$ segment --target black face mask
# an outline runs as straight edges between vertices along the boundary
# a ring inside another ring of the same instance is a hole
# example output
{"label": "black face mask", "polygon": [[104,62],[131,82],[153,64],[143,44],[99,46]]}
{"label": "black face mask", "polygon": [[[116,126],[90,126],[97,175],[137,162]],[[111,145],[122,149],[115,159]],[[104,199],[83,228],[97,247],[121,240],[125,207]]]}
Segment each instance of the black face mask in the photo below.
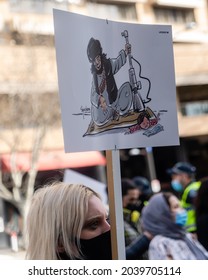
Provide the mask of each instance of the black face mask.
{"label": "black face mask", "polygon": [[111,241],[110,230],[94,238],[90,239],[80,239],[81,249],[84,259],[89,260],[112,260],[111,243]]}
{"label": "black face mask", "polygon": [[127,209],[131,211],[136,211],[140,212],[141,208],[140,204],[139,203],[137,204],[129,204],[126,206],[126,210]]}

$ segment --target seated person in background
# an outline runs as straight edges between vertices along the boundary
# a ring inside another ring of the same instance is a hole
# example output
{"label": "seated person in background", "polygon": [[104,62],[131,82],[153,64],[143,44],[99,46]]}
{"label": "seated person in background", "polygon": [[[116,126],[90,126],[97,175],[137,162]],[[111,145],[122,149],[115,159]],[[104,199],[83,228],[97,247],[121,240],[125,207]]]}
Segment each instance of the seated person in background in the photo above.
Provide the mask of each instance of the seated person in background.
{"label": "seated person in background", "polygon": [[186,222],[187,218],[187,211],[180,207],[180,203],[177,197],[171,193],[160,193],[152,196],[149,201],[147,206],[144,207],[142,212],[141,221],[143,230],[147,231],[152,234],[153,238],[150,243],[148,253],[150,260],[165,260],[169,259],[174,260],[189,260],[200,259],[198,260],[208,259],[208,253],[205,249],[197,240],[193,239],[192,234],[186,232],[184,226]]}
{"label": "seated person in background", "polygon": [[56,182],[51,185],[39,188],[34,194],[27,218],[27,223],[28,241],[26,253],[26,259],[33,260],[80,260],[84,259],[93,260],[103,260],[112,259],[111,250],[110,226],[107,220],[107,216],[106,209],[99,195],[93,190],[81,184],[67,184],[60,182]]}

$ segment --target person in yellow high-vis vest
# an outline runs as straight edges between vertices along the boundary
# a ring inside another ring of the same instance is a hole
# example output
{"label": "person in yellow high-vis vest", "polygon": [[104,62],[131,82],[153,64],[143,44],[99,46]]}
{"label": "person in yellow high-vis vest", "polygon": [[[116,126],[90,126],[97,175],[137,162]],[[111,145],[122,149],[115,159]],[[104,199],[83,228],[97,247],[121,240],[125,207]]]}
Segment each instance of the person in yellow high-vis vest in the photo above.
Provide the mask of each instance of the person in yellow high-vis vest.
{"label": "person in yellow high-vis vest", "polygon": [[196,227],[195,209],[194,202],[196,198],[197,194],[197,192],[200,186],[200,182],[196,181],[195,177],[196,173],[196,167],[187,162],[177,162],[172,168],[167,170],[167,171],[171,176],[171,186],[173,190],[177,193],[181,201],[181,205],[187,212],[188,216],[187,221],[185,225],[187,232],[196,233],[197,228]]}

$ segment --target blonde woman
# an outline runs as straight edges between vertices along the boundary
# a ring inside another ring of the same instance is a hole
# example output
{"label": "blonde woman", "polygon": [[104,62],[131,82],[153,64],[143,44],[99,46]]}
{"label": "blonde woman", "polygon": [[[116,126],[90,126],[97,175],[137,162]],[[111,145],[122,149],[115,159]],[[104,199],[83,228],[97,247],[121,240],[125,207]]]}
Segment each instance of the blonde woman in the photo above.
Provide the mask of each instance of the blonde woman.
{"label": "blonde woman", "polygon": [[81,184],[67,184],[60,182],[56,182],[51,185],[40,188],[34,194],[27,219],[27,234],[28,238],[26,255],[26,259],[33,260],[53,260],[62,259],[66,260],[81,259],[112,259],[111,252],[110,226],[107,220],[106,208],[102,202],[100,196],[93,190]]}

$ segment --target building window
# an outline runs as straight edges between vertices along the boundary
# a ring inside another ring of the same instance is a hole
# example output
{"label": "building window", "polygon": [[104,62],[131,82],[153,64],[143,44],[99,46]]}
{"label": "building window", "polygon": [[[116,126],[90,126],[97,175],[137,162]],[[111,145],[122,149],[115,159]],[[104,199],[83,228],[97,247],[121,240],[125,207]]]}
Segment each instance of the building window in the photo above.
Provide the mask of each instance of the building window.
{"label": "building window", "polygon": [[51,13],[51,12],[53,8],[62,9],[67,9],[68,5],[68,0],[9,0],[10,8],[11,11],[14,12],[28,12],[44,14],[47,13]]}
{"label": "building window", "polygon": [[194,9],[188,8],[162,7],[156,7],[156,6],[152,9],[154,9],[154,11],[156,22],[161,23],[166,23],[183,24],[187,24],[191,22],[195,22],[194,11]]}
{"label": "building window", "polygon": [[88,2],[87,5],[87,11],[89,16],[95,16],[99,18],[106,18],[110,20],[137,21],[137,16],[135,4],[124,3],[120,4],[118,3],[114,4],[100,3]]}
{"label": "building window", "polygon": [[183,116],[194,116],[199,115],[208,114],[208,101],[199,101],[197,102],[191,102],[181,103],[181,112]]}

